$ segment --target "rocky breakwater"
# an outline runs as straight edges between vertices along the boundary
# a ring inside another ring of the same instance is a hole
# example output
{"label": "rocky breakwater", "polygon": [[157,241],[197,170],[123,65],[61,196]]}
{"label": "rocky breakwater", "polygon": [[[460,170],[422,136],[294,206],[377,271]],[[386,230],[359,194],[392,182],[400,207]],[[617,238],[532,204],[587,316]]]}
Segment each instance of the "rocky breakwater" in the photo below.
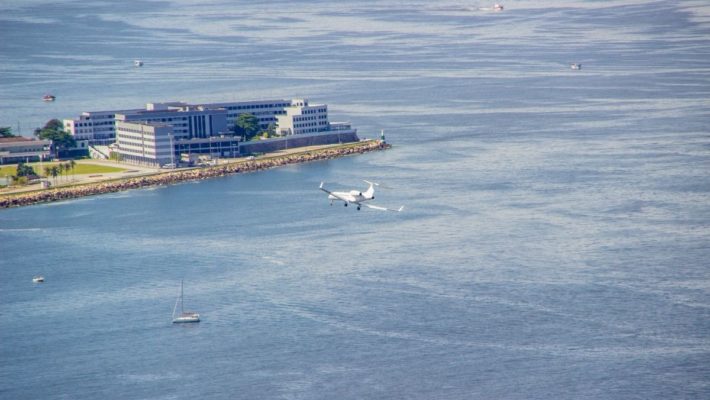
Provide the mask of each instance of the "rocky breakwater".
{"label": "rocky breakwater", "polygon": [[35,192],[0,195],[0,208],[16,207],[63,200],[140,188],[165,185],[186,181],[206,179],[238,173],[252,172],[291,164],[330,159],[372,151],[387,149],[391,145],[375,140],[342,146],[267,157],[246,161],[237,162],[205,168],[174,171],[145,176],[129,178],[124,178],[108,181],[36,191]]}

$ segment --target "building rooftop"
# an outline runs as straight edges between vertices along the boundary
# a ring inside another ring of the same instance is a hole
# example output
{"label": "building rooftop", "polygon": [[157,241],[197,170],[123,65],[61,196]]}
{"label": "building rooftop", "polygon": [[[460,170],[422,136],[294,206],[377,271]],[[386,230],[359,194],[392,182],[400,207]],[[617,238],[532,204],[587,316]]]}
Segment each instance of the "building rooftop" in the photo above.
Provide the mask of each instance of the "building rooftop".
{"label": "building rooftop", "polygon": [[119,120],[120,123],[130,125],[144,125],[154,127],[172,127],[172,125],[166,123],[154,121],[137,120],[131,121],[121,121]]}
{"label": "building rooftop", "polygon": [[35,141],[36,139],[29,138],[21,136],[17,136],[13,137],[1,137],[0,139],[0,143],[10,143],[28,141]]}

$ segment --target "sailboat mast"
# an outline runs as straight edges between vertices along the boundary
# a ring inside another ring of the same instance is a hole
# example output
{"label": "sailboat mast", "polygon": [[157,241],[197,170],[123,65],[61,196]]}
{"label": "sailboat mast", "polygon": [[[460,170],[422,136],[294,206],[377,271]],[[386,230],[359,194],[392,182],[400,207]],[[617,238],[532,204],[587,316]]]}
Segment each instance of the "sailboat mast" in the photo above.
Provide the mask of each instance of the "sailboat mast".
{"label": "sailboat mast", "polygon": [[177,298],[174,306],[172,315],[173,319],[175,318],[175,314],[177,309],[178,303],[180,300],[180,298],[178,298],[178,300]]}
{"label": "sailboat mast", "polygon": [[181,314],[185,313],[184,312],[184,303],[183,292],[184,280],[181,280],[181,297],[180,295]]}

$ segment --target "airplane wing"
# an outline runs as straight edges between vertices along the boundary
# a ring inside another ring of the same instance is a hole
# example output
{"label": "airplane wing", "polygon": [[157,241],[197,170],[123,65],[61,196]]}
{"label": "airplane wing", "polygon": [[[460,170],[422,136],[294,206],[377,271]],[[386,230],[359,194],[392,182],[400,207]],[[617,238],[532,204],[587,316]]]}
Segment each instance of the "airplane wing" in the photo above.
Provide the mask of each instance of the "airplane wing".
{"label": "airplane wing", "polygon": [[321,190],[327,193],[332,195],[333,194],[332,192],[328,190],[323,187],[324,183],[325,182],[321,182],[319,188]]}
{"label": "airplane wing", "polygon": [[387,211],[401,212],[404,208],[404,206],[402,206],[398,209],[392,209],[384,207],[374,205],[365,203],[358,203],[358,204],[369,208],[378,210]]}
{"label": "airplane wing", "polygon": [[323,187],[324,183],[322,181],[319,187],[319,189],[323,191],[336,198],[345,202],[352,202],[352,200],[345,198],[335,193],[328,190]]}

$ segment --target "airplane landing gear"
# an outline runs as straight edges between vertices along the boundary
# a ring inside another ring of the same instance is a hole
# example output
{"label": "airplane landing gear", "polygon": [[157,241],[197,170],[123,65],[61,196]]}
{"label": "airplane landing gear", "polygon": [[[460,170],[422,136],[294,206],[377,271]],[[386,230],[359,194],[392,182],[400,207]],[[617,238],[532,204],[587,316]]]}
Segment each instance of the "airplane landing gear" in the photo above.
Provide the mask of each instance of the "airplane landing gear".
{"label": "airplane landing gear", "polygon": [[362,208],[359,206],[358,205],[357,210],[360,210]]}
{"label": "airplane landing gear", "polygon": [[347,207],[348,205],[347,201],[346,203],[345,201],[344,206]]}

